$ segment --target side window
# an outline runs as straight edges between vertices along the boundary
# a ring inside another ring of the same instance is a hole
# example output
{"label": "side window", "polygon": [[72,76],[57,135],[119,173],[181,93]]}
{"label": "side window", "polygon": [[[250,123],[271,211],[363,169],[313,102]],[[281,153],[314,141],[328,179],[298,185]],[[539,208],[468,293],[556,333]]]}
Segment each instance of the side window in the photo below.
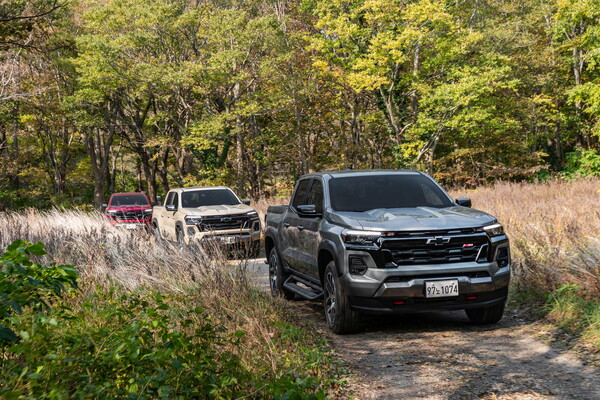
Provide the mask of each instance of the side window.
{"label": "side window", "polygon": [[320,214],[323,212],[323,186],[320,180],[315,179],[311,188],[309,198],[308,204],[316,205],[316,212]]}
{"label": "side window", "polygon": [[168,196],[166,201],[166,205],[174,205],[177,209],[178,207],[178,193],[174,192],[170,192]]}
{"label": "side window", "polygon": [[172,203],[175,193],[176,192],[169,192],[165,201],[165,206],[173,204],[173,201]]}
{"label": "side window", "polygon": [[308,197],[311,180],[310,179],[306,179],[299,182],[297,189],[292,200],[292,207],[296,207],[299,205],[307,204]]}

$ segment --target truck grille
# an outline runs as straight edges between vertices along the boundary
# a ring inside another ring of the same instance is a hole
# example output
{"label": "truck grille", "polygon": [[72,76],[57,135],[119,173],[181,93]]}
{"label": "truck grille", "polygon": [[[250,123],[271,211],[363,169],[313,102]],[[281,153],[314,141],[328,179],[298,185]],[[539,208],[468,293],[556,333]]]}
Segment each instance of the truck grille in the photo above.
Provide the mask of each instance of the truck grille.
{"label": "truck grille", "polygon": [[409,234],[404,234],[399,238],[382,239],[382,248],[390,251],[395,265],[440,264],[462,262],[470,262],[478,260],[486,260],[488,253],[488,239],[486,233],[466,234],[466,235],[461,232],[456,234],[445,231],[440,232],[424,232],[424,236],[417,233]]}
{"label": "truck grille", "polygon": [[145,219],[143,211],[139,210],[141,211],[117,211],[115,215],[115,219],[118,220],[141,220]]}
{"label": "truck grille", "polygon": [[232,215],[217,216],[203,217],[202,222],[199,226],[200,231],[216,231],[223,230],[240,229],[244,228],[249,219],[248,214],[236,214]]}

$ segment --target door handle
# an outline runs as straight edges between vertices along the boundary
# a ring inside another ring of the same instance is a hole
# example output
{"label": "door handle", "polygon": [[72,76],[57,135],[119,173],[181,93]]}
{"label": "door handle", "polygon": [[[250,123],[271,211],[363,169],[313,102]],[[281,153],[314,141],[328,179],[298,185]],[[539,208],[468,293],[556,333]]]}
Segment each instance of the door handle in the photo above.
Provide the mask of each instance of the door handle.
{"label": "door handle", "polygon": [[289,223],[285,222],[283,224],[284,228],[287,228],[291,225]]}
{"label": "door handle", "polygon": [[303,225],[299,225],[297,226],[298,230],[302,231],[303,229],[304,231],[304,226]]}

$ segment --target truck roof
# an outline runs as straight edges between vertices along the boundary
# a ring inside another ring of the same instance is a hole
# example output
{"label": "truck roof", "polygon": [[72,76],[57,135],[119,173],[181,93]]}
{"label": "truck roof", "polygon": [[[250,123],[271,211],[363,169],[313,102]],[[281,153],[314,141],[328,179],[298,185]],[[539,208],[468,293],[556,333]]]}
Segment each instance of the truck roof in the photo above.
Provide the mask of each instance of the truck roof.
{"label": "truck roof", "polygon": [[305,175],[303,176],[323,176],[328,175],[332,178],[340,177],[355,176],[378,175],[387,175],[391,174],[406,175],[422,175],[423,173],[419,171],[415,170],[407,169],[402,170],[384,169],[380,169],[376,170],[344,170],[330,171],[318,172]]}
{"label": "truck roof", "polygon": [[224,186],[193,186],[195,187],[175,188],[169,190],[172,191],[176,191],[183,192],[192,191],[202,190],[223,189],[227,189],[232,190],[228,187]]}
{"label": "truck roof", "polygon": [[142,195],[146,196],[148,195],[144,192],[121,192],[117,193],[114,193],[110,195],[113,196],[118,196],[135,195]]}

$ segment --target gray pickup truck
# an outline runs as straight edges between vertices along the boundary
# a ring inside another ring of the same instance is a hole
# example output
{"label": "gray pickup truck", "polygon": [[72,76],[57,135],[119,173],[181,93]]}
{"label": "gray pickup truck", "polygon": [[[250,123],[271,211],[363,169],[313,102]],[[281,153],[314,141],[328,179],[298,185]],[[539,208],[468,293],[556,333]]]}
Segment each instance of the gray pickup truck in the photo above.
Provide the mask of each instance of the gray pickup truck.
{"label": "gray pickup truck", "polygon": [[509,241],[502,227],[492,215],[471,208],[471,199],[452,199],[429,175],[416,171],[346,171],[315,173],[301,177],[297,183],[289,206],[270,206],[266,215],[265,248],[268,259],[270,284],[272,296],[297,297],[312,300],[323,299],[328,326],[334,333],[348,333],[358,329],[360,313],[390,314],[464,309],[472,323],[488,324],[498,322],[503,315],[510,277],[510,256]]}

